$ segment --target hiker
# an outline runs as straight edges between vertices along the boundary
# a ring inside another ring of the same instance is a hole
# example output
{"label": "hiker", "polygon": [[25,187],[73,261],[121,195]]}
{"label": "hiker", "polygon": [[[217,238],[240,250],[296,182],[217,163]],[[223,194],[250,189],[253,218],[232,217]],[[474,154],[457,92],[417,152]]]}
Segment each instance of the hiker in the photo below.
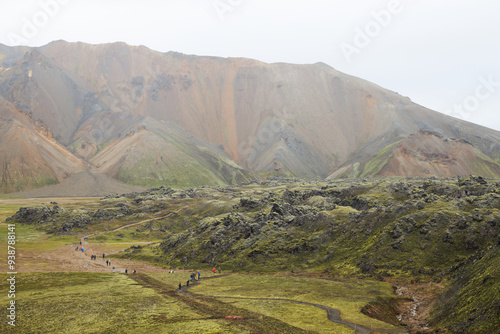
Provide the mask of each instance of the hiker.
{"label": "hiker", "polygon": [[182,287],[180,282],[179,285],[179,291],[181,291],[181,287]]}
{"label": "hiker", "polygon": [[202,273],[198,272],[198,279],[201,279],[201,274]]}
{"label": "hiker", "polygon": [[128,272],[128,270],[126,268],[125,271],[126,275]]}
{"label": "hiker", "polygon": [[193,272],[190,276],[191,282],[192,282],[194,277],[194,273]]}
{"label": "hiker", "polygon": [[109,259],[109,266],[111,266],[111,261]]}
{"label": "hiker", "polygon": [[186,286],[189,287],[189,285],[190,281],[188,279],[187,282]]}
{"label": "hiker", "polygon": [[87,239],[86,235],[84,238],[84,241],[88,240]]}
{"label": "hiker", "polygon": [[218,270],[219,275],[221,273],[221,269],[219,265]]}
{"label": "hiker", "polygon": [[81,239],[80,241],[80,245],[82,245]]}
{"label": "hiker", "polygon": [[213,268],[213,272],[215,275],[216,271],[216,268],[214,266]]}
{"label": "hiker", "polygon": [[105,254],[103,252],[102,256],[103,260],[105,258]]}
{"label": "hiker", "polygon": [[109,262],[107,259],[106,262],[107,267]]}
{"label": "hiker", "polygon": [[133,271],[133,274],[137,273],[136,272],[135,268]]}
{"label": "hiker", "polygon": [[115,267],[113,265],[113,272],[115,272]]}
{"label": "hiker", "polygon": [[84,248],[83,247],[81,248],[82,254],[84,252]]}

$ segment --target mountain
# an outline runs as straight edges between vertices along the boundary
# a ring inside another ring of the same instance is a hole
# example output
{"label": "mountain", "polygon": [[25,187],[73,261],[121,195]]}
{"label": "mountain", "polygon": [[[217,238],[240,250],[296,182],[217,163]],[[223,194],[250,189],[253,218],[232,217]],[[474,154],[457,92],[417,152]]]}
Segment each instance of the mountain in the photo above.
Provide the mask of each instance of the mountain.
{"label": "mountain", "polygon": [[[407,98],[368,82],[342,73],[324,64],[298,65],[280,63],[268,64],[249,59],[190,56],[174,52],[160,53],[141,46],[132,46],[122,43],[96,45],[57,41],[38,48],[0,46],[0,96],[1,130],[0,161],[2,168],[2,192],[19,191],[55,183],[84,170],[114,178],[128,184],[147,187],[164,185],[180,187],[234,184],[272,175],[317,178],[359,177],[385,175],[396,176],[428,176],[443,177],[471,174],[492,177],[500,174],[500,132],[447,116],[419,106]],[[41,145],[61,154],[55,159],[38,151]],[[21,138],[14,136],[15,126],[25,127]],[[41,154],[31,156],[30,150]],[[22,150],[16,149],[19,140]]]}
{"label": "mountain", "polygon": [[33,120],[24,114],[19,112],[9,103],[3,100],[0,103],[0,184],[3,192],[9,192],[21,190],[31,187],[41,187],[58,183],[73,174],[85,170],[85,165],[84,161],[76,157],[65,147],[56,141],[47,127]]}

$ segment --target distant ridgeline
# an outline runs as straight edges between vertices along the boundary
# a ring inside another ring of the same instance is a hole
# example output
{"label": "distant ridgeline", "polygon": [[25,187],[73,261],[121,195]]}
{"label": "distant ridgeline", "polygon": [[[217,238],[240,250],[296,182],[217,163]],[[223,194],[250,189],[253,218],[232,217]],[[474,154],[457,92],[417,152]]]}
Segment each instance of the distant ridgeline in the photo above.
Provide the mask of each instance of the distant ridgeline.
{"label": "distant ridgeline", "polygon": [[[274,177],[293,177],[312,180],[382,176],[426,177],[445,177],[475,175],[486,177],[500,177],[500,132],[430,110],[414,103],[408,98],[361,79],[340,72],[325,64],[298,65],[281,63],[267,64],[256,60],[240,58],[199,57],[172,52],[164,53],[122,43],[96,45],[57,41],[41,47],[8,47],[0,44],[0,193],[22,192],[52,186],[47,192],[56,196],[70,189],[85,189],[87,184],[81,173],[89,173],[133,186],[154,187],[166,186],[185,189],[197,186],[226,186]],[[125,188],[123,184],[113,183],[118,188]]]}
{"label": "distant ridgeline", "polygon": [[269,181],[238,186],[213,188],[203,187],[182,191],[161,187],[144,192],[103,198],[99,210],[70,210],[59,207],[22,209],[8,220],[31,225],[56,233],[77,233],[90,230],[101,231],[107,223],[119,221],[136,221],[142,216],[159,217],[175,212],[170,218],[147,223],[127,236],[136,240],[163,240],[159,245],[135,247],[120,255],[125,258],[149,261],[163,266],[188,269],[219,266],[226,271],[274,272],[285,271],[308,271],[365,277],[417,277],[447,284],[447,290],[434,311],[434,321],[458,332],[471,333],[498,333],[500,308],[500,225],[500,180],[471,176],[462,178],[432,179],[383,178],[311,182],[296,180],[286,181]]}

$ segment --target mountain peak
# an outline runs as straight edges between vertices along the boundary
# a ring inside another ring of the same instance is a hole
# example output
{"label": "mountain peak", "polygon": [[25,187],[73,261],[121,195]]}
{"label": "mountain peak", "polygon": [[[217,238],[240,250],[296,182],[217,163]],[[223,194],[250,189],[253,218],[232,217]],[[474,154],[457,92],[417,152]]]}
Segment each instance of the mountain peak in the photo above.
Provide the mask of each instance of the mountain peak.
{"label": "mountain peak", "polygon": [[[32,124],[22,123],[29,128],[37,120],[42,121],[53,135],[57,145],[66,149],[69,165],[78,160],[81,166],[99,166],[105,174],[138,185],[163,185],[166,181],[179,186],[208,182],[213,185],[252,179],[253,175],[264,177],[275,175],[311,178],[333,176],[351,177],[385,175],[417,176],[421,164],[433,164],[432,175],[441,177],[474,173],[484,176],[499,175],[500,137],[498,132],[449,117],[414,104],[411,100],[367,81],[344,74],[323,63],[300,65],[280,63],[268,64],[245,58],[202,57],[174,52],[160,53],[141,46],[131,46],[123,42],[95,45],[60,40],[38,48],[14,48],[1,46],[0,95],[20,112],[30,115]],[[455,157],[458,169],[415,157],[434,152],[420,145],[436,145],[436,152]],[[132,143],[125,135],[144,122],[148,123],[142,140]],[[420,128],[438,132],[450,142],[437,141],[417,132]],[[38,164],[49,166],[46,172],[60,182],[56,169],[61,169],[42,157]],[[190,180],[176,173],[181,168],[194,168],[201,171]],[[11,148],[4,147],[0,157],[9,156]],[[461,151],[470,159],[460,160]],[[11,179],[18,172],[12,166]],[[460,140],[469,142],[472,146],[460,144]]]}

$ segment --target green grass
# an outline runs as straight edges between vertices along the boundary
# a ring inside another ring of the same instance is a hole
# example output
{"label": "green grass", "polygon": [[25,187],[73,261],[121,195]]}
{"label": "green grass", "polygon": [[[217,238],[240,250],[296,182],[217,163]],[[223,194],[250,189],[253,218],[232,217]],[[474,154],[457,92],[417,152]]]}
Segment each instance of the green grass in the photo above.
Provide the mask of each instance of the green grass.
{"label": "green grass", "polygon": [[[234,274],[226,277],[205,281],[201,284],[192,288],[194,293],[222,298],[230,297],[243,298],[238,301],[240,306],[247,302],[244,298],[289,299],[303,302],[314,303],[341,310],[343,320],[374,328],[393,328],[392,326],[361,314],[361,308],[378,297],[385,297],[394,296],[391,284],[366,280],[346,279],[329,280],[316,278],[263,275],[254,275]],[[295,304],[289,303],[291,308],[296,308]],[[253,308],[256,304],[252,302]],[[281,310],[276,312],[282,314]]]}
{"label": "green grass", "polygon": [[[193,333],[197,332],[208,333],[229,333],[233,332],[225,322],[201,316],[181,302],[167,296],[161,296],[152,289],[142,287],[127,276],[119,274],[61,273],[34,273],[32,274],[18,274],[16,286],[16,302],[17,312],[16,333]],[[0,324],[0,332],[6,333],[8,324],[3,320]],[[8,301],[7,295],[3,293],[0,297],[0,303],[5,306]],[[2,275],[1,283],[2,291],[6,289],[6,276]]]}
{"label": "green grass", "polygon": [[[389,286],[368,279],[383,280],[386,276],[398,281],[418,280],[446,284],[462,276],[475,278],[445,288],[457,295],[438,308],[452,310],[449,314],[436,312],[436,323],[452,328],[453,324],[465,322],[474,323],[475,328],[484,329],[495,305],[488,298],[495,295],[497,272],[490,269],[498,266],[498,253],[494,253],[487,262],[478,256],[498,244],[500,209],[500,180],[481,180],[472,176],[458,179],[386,178],[313,182],[294,180],[220,188],[201,188],[174,191],[154,190],[132,197],[108,198],[90,203],[76,203],[60,204],[67,216],[51,213],[40,227],[47,231],[59,232],[65,219],[81,214],[93,218],[98,209],[117,210],[117,203],[126,203],[130,210],[127,215],[107,221],[97,220],[67,231],[78,235],[47,237],[41,232],[19,231],[20,239],[25,238],[24,246],[29,252],[63,246],[76,240],[79,236],[102,232],[108,228],[108,233],[89,237],[88,241],[105,244],[112,251],[129,249],[114,257],[147,261],[166,268],[205,269],[220,265],[225,272],[261,272],[261,276],[250,276],[224,295],[234,281],[242,280],[237,276],[219,279],[227,286],[214,288],[219,298],[237,297],[241,299],[210,301],[206,306],[195,304],[202,314],[211,314],[210,305],[229,312],[232,304],[238,312],[276,319],[276,326],[283,326],[283,303],[257,311],[255,302],[244,303],[243,299],[251,297],[292,299],[321,304],[341,310],[346,320],[368,326],[386,326],[359,313],[362,307],[378,298],[392,302],[392,292]],[[301,272],[307,275],[322,273],[332,276],[367,278],[367,280],[324,280],[296,277],[278,278],[269,275],[278,272]],[[153,217],[161,217],[176,211],[169,217],[110,232],[114,228]],[[0,209],[8,213],[14,210],[13,202],[5,202],[0,202]],[[163,240],[151,246],[129,248],[134,243]],[[471,268],[474,259],[477,267],[473,275],[465,270],[455,273],[458,268]],[[179,282],[178,277],[170,276],[175,281],[161,283],[175,289]],[[307,331],[307,325],[288,324]],[[483,309],[475,300],[492,307]],[[46,203],[31,202],[26,205],[46,205]],[[243,199],[254,201],[245,207]],[[206,281],[207,286],[220,283]],[[470,314],[478,315],[469,322]]]}
{"label": "green grass", "polygon": [[[16,223],[15,228],[16,244],[14,245],[16,253],[16,270],[20,272],[34,264],[38,266],[43,265],[47,265],[36,258],[36,254],[43,251],[55,250],[68,245],[78,243],[78,236],[53,236],[37,230],[31,226]],[[7,237],[9,230],[9,224],[2,224],[0,227],[0,240],[6,240],[0,244],[2,244],[0,255],[0,268],[1,272],[7,272]],[[53,270],[53,268],[48,268],[46,269]]]}
{"label": "green grass", "polygon": [[[257,300],[233,298],[217,298],[222,302],[276,319],[302,329],[306,330],[310,330],[322,333],[352,333],[352,329],[333,323],[327,319],[325,311],[312,306],[294,304],[290,302],[271,300]],[[190,288],[192,292],[203,295],[226,296],[236,296],[246,298],[258,296],[267,291],[259,291],[263,288],[254,281],[255,276],[247,275],[232,275],[229,277],[220,277],[216,279],[206,280],[202,279],[201,284]],[[184,286],[189,278],[190,272],[175,272],[172,274],[147,274],[161,282],[167,287],[171,289],[177,289],[179,282]],[[214,275],[212,272],[202,271],[202,278],[218,276],[218,274]],[[225,291],[228,286],[227,282],[236,283],[233,279],[237,279],[239,286],[230,285],[231,291]],[[276,285],[272,288],[283,288]],[[272,275],[265,278],[273,279]]]}
{"label": "green grass", "polygon": [[[226,303],[214,298],[188,295],[175,293],[167,282],[163,282],[151,276],[140,274],[132,276],[139,284],[150,287],[162,294],[171,296],[181,301],[197,312],[213,319],[225,319],[237,333],[287,333],[304,334],[310,332],[273,317],[270,317],[262,313],[254,312],[248,309],[242,308],[237,306],[232,303]],[[240,318],[237,320],[228,320],[228,317],[236,317]]]}
{"label": "green grass", "polygon": [[[19,248],[23,250],[47,250],[60,248],[61,246],[68,245],[77,241],[79,237],[73,236],[52,236],[42,231],[38,231],[33,227],[16,223],[15,228],[16,243]],[[7,223],[0,225],[0,236],[1,240],[7,240],[8,230],[9,225]],[[1,257],[4,254],[0,254]]]}
{"label": "green grass", "polygon": [[6,218],[11,216],[16,213],[19,209],[20,205],[16,203],[10,203],[6,201],[1,201],[7,198],[1,196],[0,205],[0,222],[4,222]]}
{"label": "green grass", "polygon": [[314,306],[302,305],[284,301],[262,300],[239,299],[229,298],[220,298],[221,301],[252,311],[264,314],[264,315],[278,319],[291,325],[306,330],[319,333],[346,334],[352,334],[354,329],[338,324],[334,323],[327,319],[326,312]]}

